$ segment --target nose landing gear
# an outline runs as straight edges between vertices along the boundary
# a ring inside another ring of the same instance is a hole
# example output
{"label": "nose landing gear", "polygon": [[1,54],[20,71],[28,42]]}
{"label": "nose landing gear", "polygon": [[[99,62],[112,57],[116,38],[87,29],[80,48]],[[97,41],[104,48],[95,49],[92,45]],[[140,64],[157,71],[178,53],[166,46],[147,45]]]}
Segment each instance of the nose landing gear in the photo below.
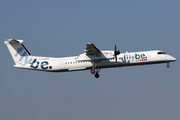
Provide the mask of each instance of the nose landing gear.
{"label": "nose landing gear", "polygon": [[166,66],[168,69],[170,66],[168,62]]}

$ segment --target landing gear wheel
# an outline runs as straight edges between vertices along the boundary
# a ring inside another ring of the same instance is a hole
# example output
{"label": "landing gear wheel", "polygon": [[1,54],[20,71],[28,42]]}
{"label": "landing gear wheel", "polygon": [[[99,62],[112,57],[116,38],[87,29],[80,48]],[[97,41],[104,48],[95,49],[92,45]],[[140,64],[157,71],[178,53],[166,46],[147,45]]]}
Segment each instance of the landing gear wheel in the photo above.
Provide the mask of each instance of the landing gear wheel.
{"label": "landing gear wheel", "polygon": [[91,73],[94,74],[95,74],[95,69],[91,69]]}
{"label": "landing gear wheel", "polygon": [[99,78],[99,74],[97,72],[95,75],[96,78]]}
{"label": "landing gear wheel", "polygon": [[170,66],[168,62],[166,66],[168,69]]}

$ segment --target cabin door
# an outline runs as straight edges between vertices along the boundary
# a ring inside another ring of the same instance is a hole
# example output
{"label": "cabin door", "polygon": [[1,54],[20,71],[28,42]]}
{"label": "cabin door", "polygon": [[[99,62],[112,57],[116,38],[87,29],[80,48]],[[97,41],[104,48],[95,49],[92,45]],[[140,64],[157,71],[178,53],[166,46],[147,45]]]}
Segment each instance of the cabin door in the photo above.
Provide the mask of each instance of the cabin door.
{"label": "cabin door", "polygon": [[64,69],[65,68],[65,64],[64,61],[60,61],[60,69]]}

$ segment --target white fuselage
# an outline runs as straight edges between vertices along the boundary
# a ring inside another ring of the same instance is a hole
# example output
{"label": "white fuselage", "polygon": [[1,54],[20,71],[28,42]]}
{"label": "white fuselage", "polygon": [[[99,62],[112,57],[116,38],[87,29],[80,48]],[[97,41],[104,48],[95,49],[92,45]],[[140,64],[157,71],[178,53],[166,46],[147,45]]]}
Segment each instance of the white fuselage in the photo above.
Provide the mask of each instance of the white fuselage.
{"label": "white fuselage", "polygon": [[75,71],[86,70],[90,69],[90,70],[93,75],[94,73],[96,78],[99,78],[99,73],[100,69],[104,68],[121,67],[139,65],[154,64],[163,63],[167,63],[167,68],[169,68],[170,67],[169,62],[177,61],[175,60],[177,59],[167,54],[162,51],[158,50],[151,51],[133,52],[128,53],[128,52],[120,54],[120,51],[116,49],[116,44],[115,46],[115,50],[113,51],[100,51],[94,44],[90,43],[86,43],[85,53],[78,55],[80,56],[68,57],[58,58],[46,57],[32,56],[28,50],[27,50],[23,44],[23,40],[7,39],[9,40],[4,41],[4,42],[7,46],[13,59],[15,63],[14,67],[26,69],[27,69],[52,72],[64,72]]}
{"label": "white fuselage", "polygon": [[14,67],[28,69],[44,71],[55,72],[63,72],[74,71],[83,70],[92,69],[93,67],[97,69],[105,68],[118,67],[130,66],[139,65],[154,64],[163,63],[167,63],[175,61],[177,59],[159,50],[154,50],[152,51],[132,52],[121,53],[120,55],[117,55],[117,63],[116,61],[113,54],[114,54],[114,51],[101,51],[103,54],[99,56],[87,56],[85,53],[78,56],[70,57],[56,58],[48,57],[28,56],[27,56],[21,59],[25,59],[24,62],[17,65],[14,65]]}

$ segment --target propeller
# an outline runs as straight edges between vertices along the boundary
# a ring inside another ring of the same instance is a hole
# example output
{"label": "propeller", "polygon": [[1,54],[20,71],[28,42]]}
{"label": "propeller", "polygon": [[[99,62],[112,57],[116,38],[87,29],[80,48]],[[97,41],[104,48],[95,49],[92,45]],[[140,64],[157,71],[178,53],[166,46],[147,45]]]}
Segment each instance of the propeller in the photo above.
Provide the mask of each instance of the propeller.
{"label": "propeller", "polygon": [[115,56],[116,63],[117,61],[117,55],[121,54],[120,53],[119,48],[117,52],[116,46],[115,44],[114,56]]}

